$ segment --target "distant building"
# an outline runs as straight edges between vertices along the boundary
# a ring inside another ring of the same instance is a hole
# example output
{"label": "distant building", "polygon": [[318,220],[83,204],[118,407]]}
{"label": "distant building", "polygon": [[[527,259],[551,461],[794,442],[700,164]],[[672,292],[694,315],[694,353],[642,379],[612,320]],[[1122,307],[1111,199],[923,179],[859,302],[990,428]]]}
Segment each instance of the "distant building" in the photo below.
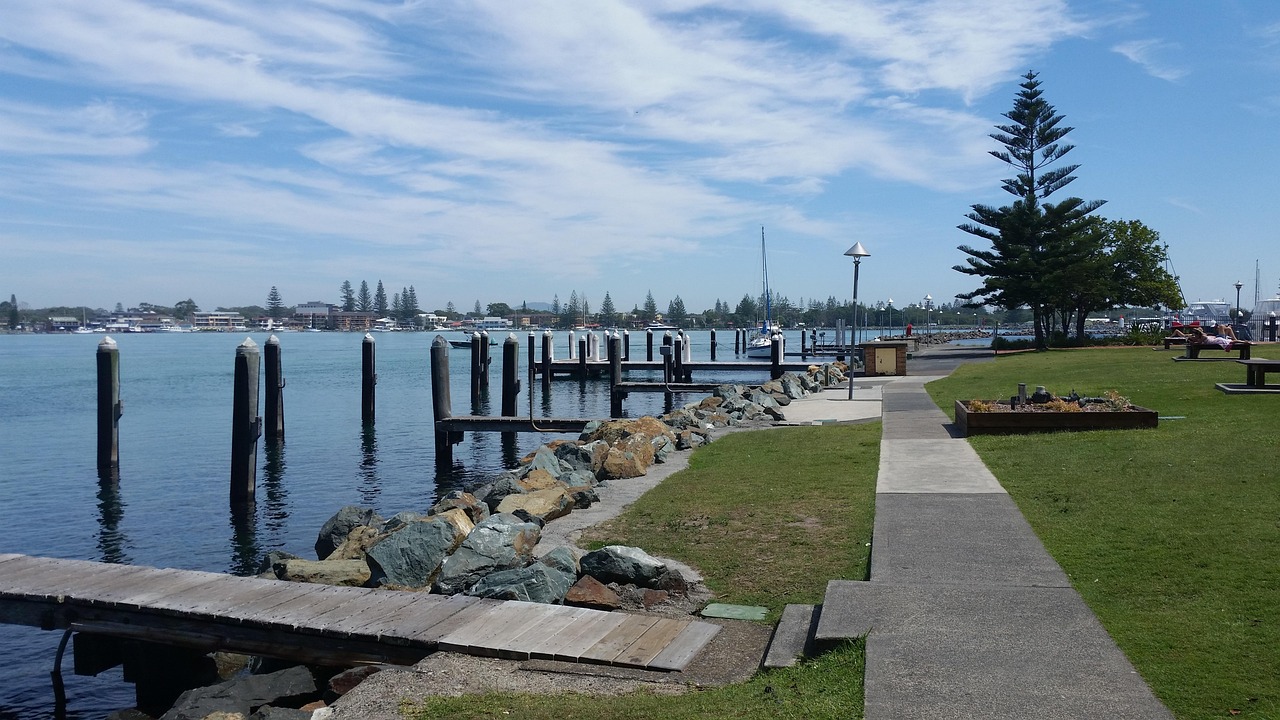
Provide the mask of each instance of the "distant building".
{"label": "distant building", "polygon": [[332,324],[332,329],[342,331],[368,331],[372,329],[379,318],[377,314],[373,312],[350,311],[352,312],[334,310],[329,316]]}
{"label": "distant building", "polygon": [[333,313],[339,312],[339,306],[319,301],[310,301],[296,306],[294,312],[294,320],[307,327],[312,327],[320,329],[330,329],[330,321]]}
{"label": "distant building", "polygon": [[225,331],[246,329],[246,322],[243,316],[238,312],[220,311],[198,311],[193,313],[192,320],[193,327],[198,330],[218,330]]}

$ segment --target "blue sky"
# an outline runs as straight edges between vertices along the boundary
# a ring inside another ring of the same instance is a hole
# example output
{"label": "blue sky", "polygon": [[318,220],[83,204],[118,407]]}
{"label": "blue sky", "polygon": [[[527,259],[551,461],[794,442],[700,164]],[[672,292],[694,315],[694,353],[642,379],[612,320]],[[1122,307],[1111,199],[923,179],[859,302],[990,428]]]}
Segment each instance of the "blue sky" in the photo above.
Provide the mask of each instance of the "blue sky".
{"label": "blue sky", "polygon": [[1274,294],[1280,273],[1275,175],[1280,111],[1280,5],[1267,1],[1134,0],[809,0],[495,1],[3,0],[0,13],[0,291],[34,307],[62,304],[108,307],[194,299],[201,309],[263,303],[274,284],[287,304],[337,298],[341,282],[382,281],[389,294],[411,284],[427,309],[567,298],[575,290],[597,308],[607,291],[620,309],[642,304],[649,290],[662,307],[677,294],[691,311],[760,292],[760,227],[766,228],[771,286],[791,300],[851,295],[852,262],[841,254],[857,240],[872,254],[861,264],[859,300],[948,301],[975,283],[950,268],[964,260],[957,246],[978,241],[956,229],[973,203],[1006,204],[989,134],[1012,105],[1022,73],[1038,71],[1046,97],[1075,129],[1068,161],[1081,164],[1068,194],[1107,201],[1102,216],[1143,222],[1161,234],[1188,299],[1234,298],[1233,282],[1244,281],[1243,306],[1251,307],[1257,261],[1263,298]]}

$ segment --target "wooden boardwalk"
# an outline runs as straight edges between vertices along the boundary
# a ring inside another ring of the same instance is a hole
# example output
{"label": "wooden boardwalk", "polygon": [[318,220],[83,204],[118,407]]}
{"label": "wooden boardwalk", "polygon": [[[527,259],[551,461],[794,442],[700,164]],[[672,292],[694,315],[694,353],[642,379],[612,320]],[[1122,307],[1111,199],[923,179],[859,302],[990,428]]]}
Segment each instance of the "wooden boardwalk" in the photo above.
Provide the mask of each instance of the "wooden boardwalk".
{"label": "wooden boardwalk", "polygon": [[554,605],[413,592],[327,586],[192,571],[0,554],[0,622],[172,644],[206,650],[224,650],[330,665],[380,662],[409,665],[438,650],[515,659],[541,659],[603,664],[668,671],[682,671],[719,630],[719,625],[688,619],[663,618]]}

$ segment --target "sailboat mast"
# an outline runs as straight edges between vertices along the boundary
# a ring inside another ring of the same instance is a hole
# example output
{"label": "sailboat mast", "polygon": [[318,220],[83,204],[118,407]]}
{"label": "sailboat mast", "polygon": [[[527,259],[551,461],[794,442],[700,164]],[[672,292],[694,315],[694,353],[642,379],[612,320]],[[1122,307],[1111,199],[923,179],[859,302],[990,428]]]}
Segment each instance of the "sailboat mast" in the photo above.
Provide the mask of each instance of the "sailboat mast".
{"label": "sailboat mast", "polygon": [[761,234],[761,244],[763,279],[763,290],[765,306],[765,313],[764,328],[766,332],[771,332],[771,301],[769,289],[767,270],[767,258],[765,250],[765,229],[762,225]]}

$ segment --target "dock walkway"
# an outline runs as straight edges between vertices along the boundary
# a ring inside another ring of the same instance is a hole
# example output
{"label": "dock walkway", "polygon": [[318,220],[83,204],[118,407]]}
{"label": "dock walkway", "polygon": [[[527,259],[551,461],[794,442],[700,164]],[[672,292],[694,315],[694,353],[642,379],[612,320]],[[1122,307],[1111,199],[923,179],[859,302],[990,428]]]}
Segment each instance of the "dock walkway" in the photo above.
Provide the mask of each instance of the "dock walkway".
{"label": "dock walkway", "polygon": [[704,621],[656,617],[554,605],[413,592],[307,584],[194,571],[0,554],[0,622],[150,641],[207,650],[223,650],[276,657],[294,661],[341,666],[360,663],[412,664],[438,650],[514,659],[543,659],[670,671],[681,671],[720,629]]}

